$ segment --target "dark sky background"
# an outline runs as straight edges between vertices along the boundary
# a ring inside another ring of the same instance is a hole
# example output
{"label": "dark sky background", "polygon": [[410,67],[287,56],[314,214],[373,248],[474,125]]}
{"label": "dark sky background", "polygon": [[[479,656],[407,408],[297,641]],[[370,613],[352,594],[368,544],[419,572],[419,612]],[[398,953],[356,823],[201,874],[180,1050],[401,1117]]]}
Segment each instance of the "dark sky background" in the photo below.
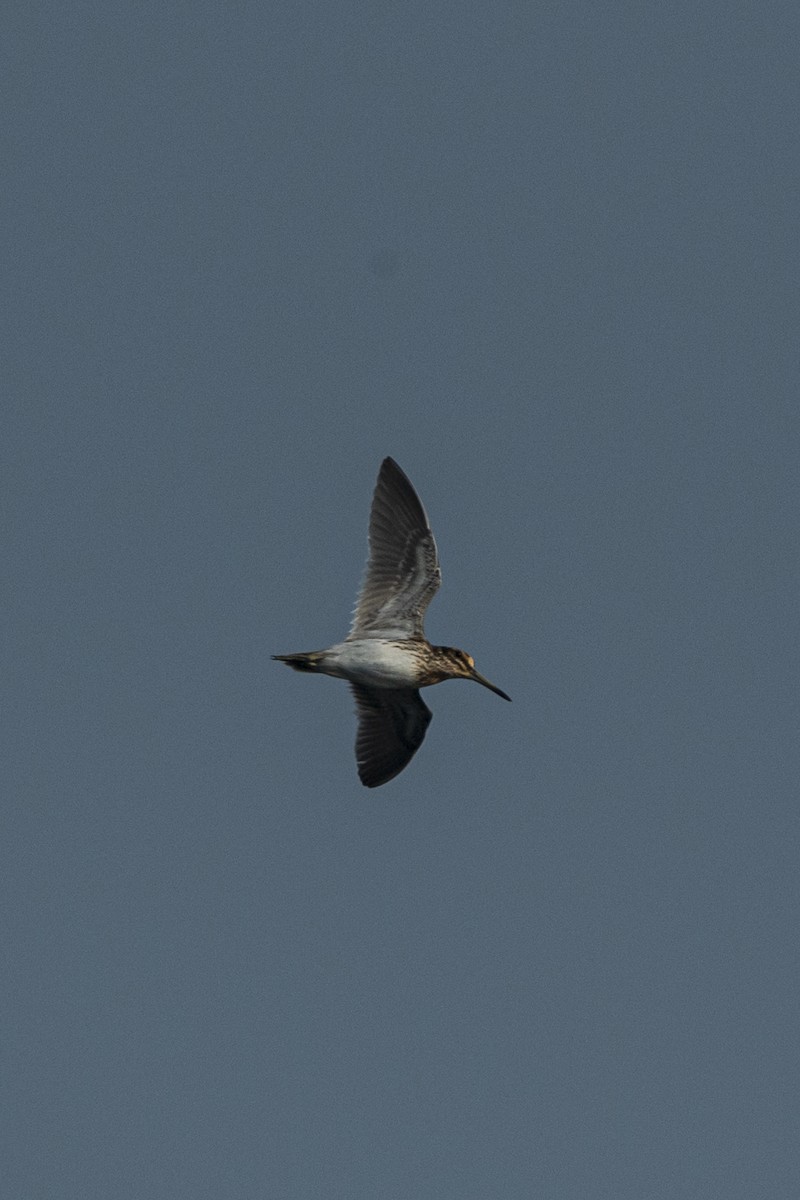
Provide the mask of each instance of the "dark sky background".
{"label": "dark sky background", "polygon": [[[4,1195],[20,1200],[529,1200],[795,1200],[800,1193],[798,602],[799,12],[796,3],[292,3],[176,4],[25,0],[2,15],[3,459],[3,987]],[[432,517],[445,580],[426,622],[431,641],[463,647],[515,703],[458,682],[425,693],[435,716],[424,747],[398,780],[372,793],[356,780],[352,699],[341,682],[291,673],[268,654],[320,648],[344,636],[365,560],[368,507],[380,460],[390,453],[411,477]]]}

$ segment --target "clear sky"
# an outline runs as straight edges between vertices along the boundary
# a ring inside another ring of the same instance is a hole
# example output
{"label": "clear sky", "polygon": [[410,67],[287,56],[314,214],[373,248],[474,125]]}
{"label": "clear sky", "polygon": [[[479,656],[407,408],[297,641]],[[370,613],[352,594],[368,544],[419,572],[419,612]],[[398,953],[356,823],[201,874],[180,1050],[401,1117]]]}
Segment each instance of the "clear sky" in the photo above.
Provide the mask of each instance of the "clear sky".
{"label": "clear sky", "polygon": [[[800,1193],[798,606],[799,30],[797,3],[191,3],[27,2],[6,5],[2,19],[3,161],[3,804],[3,1194],[13,1200],[795,1200]],[[418,488],[438,539],[444,583],[427,616],[430,640],[464,648],[513,705],[472,684],[448,683],[424,693],[434,717],[423,749],[399,779],[371,793],[357,783],[352,698],[342,682],[292,673],[268,655],[324,647],[345,634],[364,563],[369,500],[382,457],[393,455]]]}

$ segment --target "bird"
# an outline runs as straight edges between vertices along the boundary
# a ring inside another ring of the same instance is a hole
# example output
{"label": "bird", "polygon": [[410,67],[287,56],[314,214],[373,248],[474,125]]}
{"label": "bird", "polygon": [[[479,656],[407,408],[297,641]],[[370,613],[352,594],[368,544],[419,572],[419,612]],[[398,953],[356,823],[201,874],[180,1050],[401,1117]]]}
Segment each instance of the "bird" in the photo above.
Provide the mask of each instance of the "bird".
{"label": "bird", "polygon": [[354,696],[358,721],[355,751],[359,778],[364,787],[374,788],[389,782],[404,770],[423,742],[432,716],[418,689],[450,679],[467,679],[479,683],[507,701],[511,698],[477,671],[472,656],[457,648],[431,645],[424,635],[424,613],[442,583],[438,552],[427,514],[411,482],[393,458],[387,456],[381,464],[372,500],[368,534],[369,555],[348,638],[324,650],[271,656],[299,672],[320,673],[349,681]]}

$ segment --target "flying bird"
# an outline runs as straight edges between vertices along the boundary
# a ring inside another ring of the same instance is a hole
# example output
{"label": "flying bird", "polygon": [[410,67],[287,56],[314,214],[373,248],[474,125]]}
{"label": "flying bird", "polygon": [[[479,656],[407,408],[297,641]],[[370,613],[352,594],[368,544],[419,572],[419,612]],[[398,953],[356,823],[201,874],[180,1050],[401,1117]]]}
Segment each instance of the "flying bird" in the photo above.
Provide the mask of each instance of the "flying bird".
{"label": "flying bird", "polygon": [[506,700],[511,698],[476,671],[472,657],[459,649],[429,644],[423,630],[425,610],[442,582],[437,549],[425,510],[406,474],[390,456],[382,461],[373,497],[369,527],[369,558],[348,638],[324,650],[272,656],[298,671],[325,674],[349,681],[356,703],[358,728],[355,748],[359,778],[366,787],[374,788],[391,780],[406,767],[423,742],[432,715],[418,689],[450,679],[472,679]]}

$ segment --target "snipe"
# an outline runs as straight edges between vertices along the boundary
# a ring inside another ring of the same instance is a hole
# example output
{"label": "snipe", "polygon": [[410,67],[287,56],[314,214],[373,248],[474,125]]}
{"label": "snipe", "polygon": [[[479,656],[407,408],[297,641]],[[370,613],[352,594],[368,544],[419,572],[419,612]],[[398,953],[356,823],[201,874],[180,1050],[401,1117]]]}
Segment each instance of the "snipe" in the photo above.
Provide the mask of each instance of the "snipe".
{"label": "snipe", "polygon": [[367,788],[383,785],[402,771],[422,744],[432,715],[417,689],[457,677],[476,681],[506,700],[511,698],[476,671],[472,657],[459,649],[431,645],[423,635],[424,612],[442,582],[435,541],[424,509],[410,481],[392,458],[386,458],[381,466],[372,502],[369,530],[369,560],[348,639],[325,650],[272,657],[299,671],[321,673],[349,680],[356,701],[358,720],[356,755],[360,780]]}

